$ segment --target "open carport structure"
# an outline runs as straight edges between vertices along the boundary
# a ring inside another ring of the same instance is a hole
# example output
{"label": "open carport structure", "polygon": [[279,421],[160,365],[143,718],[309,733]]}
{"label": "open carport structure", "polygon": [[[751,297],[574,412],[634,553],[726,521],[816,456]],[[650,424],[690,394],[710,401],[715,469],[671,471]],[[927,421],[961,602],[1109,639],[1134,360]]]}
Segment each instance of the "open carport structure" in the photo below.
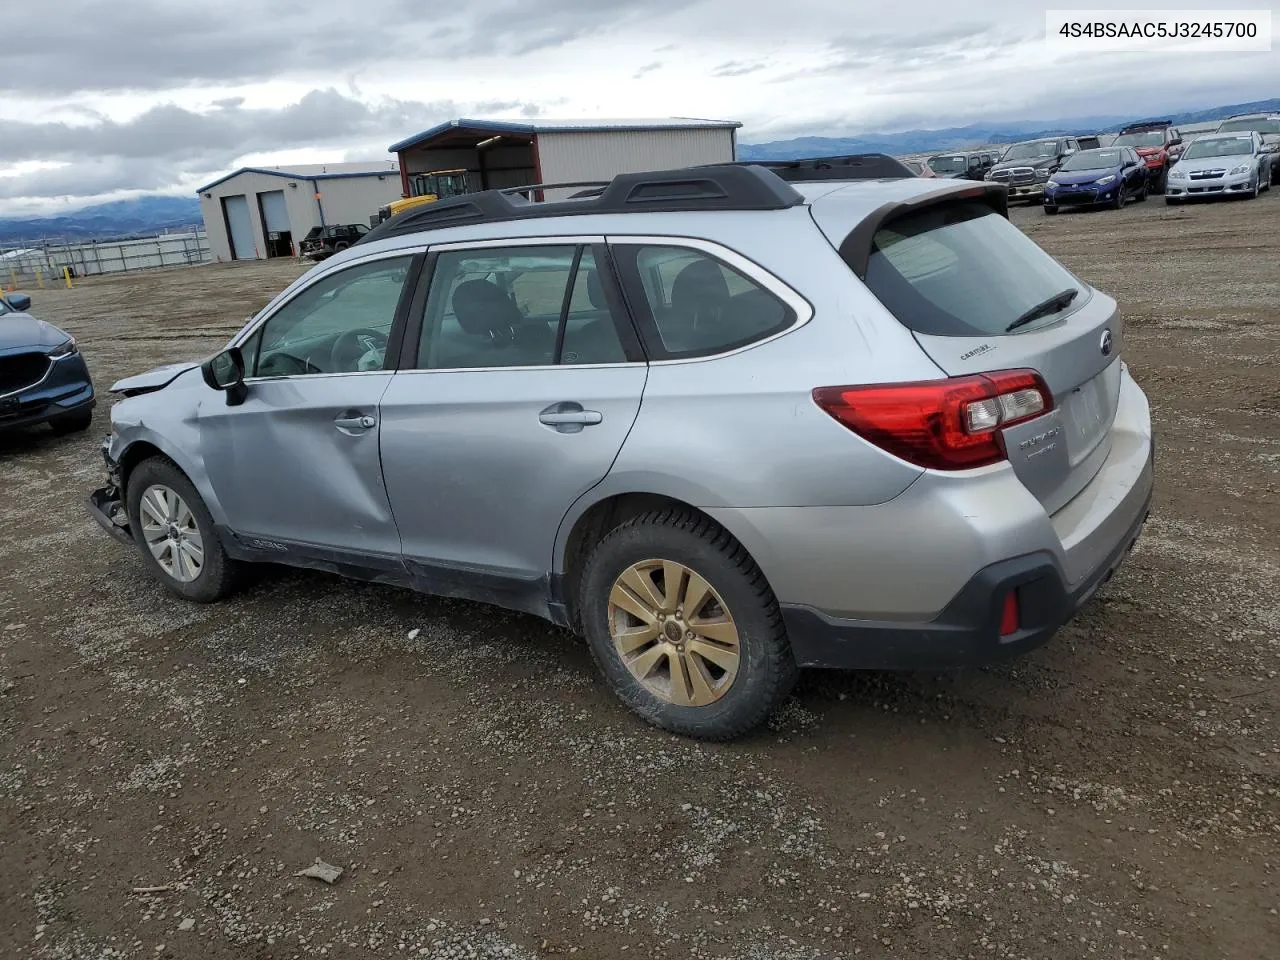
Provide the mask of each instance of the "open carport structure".
{"label": "open carport structure", "polygon": [[[466,170],[469,190],[505,188],[537,183],[560,183],[607,180],[618,174],[731,161],[735,159],[737,121],[683,118],[610,120],[451,120],[393,144],[388,150],[398,156],[403,197],[429,193],[424,175],[445,170]],[[548,199],[558,198],[554,192],[548,192]]]}

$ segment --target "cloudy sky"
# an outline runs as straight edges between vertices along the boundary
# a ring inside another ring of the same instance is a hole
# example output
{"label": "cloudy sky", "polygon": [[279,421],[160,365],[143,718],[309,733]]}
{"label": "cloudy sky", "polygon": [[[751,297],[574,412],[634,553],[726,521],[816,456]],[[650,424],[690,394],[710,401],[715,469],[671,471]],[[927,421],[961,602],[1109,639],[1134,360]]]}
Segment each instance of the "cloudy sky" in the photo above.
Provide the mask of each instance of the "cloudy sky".
{"label": "cloudy sky", "polygon": [[[52,214],[149,191],[191,195],[197,185],[237,166],[385,158],[389,143],[453,116],[600,117],[693,116],[741,120],[743,141],[954,125],[989,119],[1049,119],[1198,108],[1280,95],[1280,44],[1270,53],[1129,54],[1049,53],[1044,40],[1044,7],[1019,0],[916,0],[872,4],[846,0],[376,0],[225,0],[202,5],[186,0],[11,0],[1,21],[6,43],[0,58],[0,215]],[[1273,9],[1277,2],[1199,2],[1185,7]]]}

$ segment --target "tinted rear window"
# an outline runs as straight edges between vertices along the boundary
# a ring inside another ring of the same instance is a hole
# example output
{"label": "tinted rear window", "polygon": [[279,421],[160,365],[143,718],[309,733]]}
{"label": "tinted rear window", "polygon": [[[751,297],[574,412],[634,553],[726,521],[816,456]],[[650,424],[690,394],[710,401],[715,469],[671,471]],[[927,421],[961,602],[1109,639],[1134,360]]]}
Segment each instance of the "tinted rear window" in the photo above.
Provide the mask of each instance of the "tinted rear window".
{"label": "tinted rear window", "polygon": [[[891,221],[876,232],[865,281],[869,289],[901,323],[917,333],[945,336],[984,336],[1004,333],[1009,325],[1028,310],[1068,288],[1086,289],[1080,282],[1011,223],[988,206],[973,202],[961,202],[932,207]],[[1085,296],[1078,296],[1072,308],[1027,325],[1026,330],[1056,322],[1084,302]]]}

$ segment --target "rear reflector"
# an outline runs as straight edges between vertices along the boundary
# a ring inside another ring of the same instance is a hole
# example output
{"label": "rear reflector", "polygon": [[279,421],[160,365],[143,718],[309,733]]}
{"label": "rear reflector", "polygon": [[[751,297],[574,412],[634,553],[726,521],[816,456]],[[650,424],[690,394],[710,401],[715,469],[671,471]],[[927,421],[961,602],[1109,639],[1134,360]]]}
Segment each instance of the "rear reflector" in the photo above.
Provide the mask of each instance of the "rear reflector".
{"label": "rear reflector", "polygon": [[1000,637],[1012,635],[1017,632],[1020,626],[1020,611],[1016,591],[1011,590],[1005,598],[1000,628]]}
{"label": "rear reflector", "polygon": [[1049,412],[1053,407],[1052,395],[1040,375],[1032,370],[1010,370],[931,381],[871,386],[825,387],[813,390],[814,402],[832,417],[868,441],[902,459],[926,468],[945,470],[967,469],[996,463],[1007,457],[998,431]]}

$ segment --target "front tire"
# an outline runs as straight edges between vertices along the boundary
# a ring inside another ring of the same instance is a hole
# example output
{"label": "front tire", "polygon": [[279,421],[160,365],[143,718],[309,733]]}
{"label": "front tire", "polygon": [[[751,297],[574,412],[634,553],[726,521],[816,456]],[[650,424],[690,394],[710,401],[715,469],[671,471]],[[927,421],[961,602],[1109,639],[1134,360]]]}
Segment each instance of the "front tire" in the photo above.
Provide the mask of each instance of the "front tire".
{"label": "front tire", "polygon": [[739,737],[761,724],[789,694],[798,673],[777,602],[765,578],[745,549],[711,520],[680,510],[659,510],[638,517],[611,531],[594,549],[585,567],[579,592],[582,627],[594,659],[617,698],[643,719],[670,732],[705,740],[724,741]]}
{"label": "front tire", "polygon": [[1045,214],[1050,216],[1058,214],[1058,206],[1050,206],[1046,205],[1043,208]]}
{"label": "front tire", "polygon": [[153,575],[173,593],[192,602],[208,603],[222,599],[234,592],[239,583],[242,565],[227,556],[218,538],[213,521],[199,493],[178,467],[167,458],[155,457],[140,463],[128,477],[127,505],[133,537]]}
{"label": "front tire", "polygon": [[1112,205],[1115,210],[1122,210],[1125,205],[1127,197],[1126,190],[1123,183],[1117,188],[1117,193]]}

